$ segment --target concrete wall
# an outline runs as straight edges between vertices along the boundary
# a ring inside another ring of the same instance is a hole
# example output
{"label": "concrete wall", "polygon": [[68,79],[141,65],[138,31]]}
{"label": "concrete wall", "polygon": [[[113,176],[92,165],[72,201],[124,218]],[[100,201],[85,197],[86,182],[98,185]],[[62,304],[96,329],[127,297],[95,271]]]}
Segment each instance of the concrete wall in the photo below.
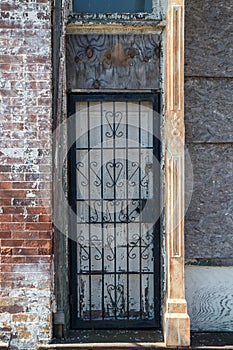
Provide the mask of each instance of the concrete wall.
{"label": "concrete wall", "polygon": [[0,5],[0,39],[1,43],[0,54],[0,121],[1,125],[0,154],[0,232],[1,245],[0,328],[1,339],[10,341],[12,349],[35,349],[37,342],[48,340],[51,336],[51,290],[52,284],[51,261],[51,158],[51,56],[50,1],[44,0],[27,1],[1,0]]}
{"label": "concrete wall", "polygon": [[233,94],[233,71],[232,30],[233,2],[221,0],[186,0],[185,46],[185,113],[186,143],[192,161],[194,174],[194,189],[192,199],[186,217],[185,233],[186,241],[185,251],[186,255],[186,292],[192,330],[218,331],[229,330],[233,331],[233,325],[228,318],[233,316],[229,312],[229,305],[232,305],[232,287],[229,281],[233,279],[233,254],[233,240],[232,236],[233,222],[233,198],[232,194],[233,182]]}

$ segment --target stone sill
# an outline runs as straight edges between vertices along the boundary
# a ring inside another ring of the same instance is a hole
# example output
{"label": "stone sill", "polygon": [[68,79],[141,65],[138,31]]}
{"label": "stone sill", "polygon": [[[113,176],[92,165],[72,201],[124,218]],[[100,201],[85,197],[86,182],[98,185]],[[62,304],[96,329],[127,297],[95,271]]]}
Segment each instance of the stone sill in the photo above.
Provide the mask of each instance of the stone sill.
{"label": "stone sill", "polygon": [[10,349],[9,348],[9,342],[6,342],[0,341],[0,350]]}
{"label": "stone sill", "polygon": [[68,344],[54,344],[42,345],[37,348],[41,350],[50,349],[67,349],[65,350],[82,349],[86,350],[93,349],[112,349],[116,350],[129,349],[164,349],[166,348],[164,343],[127,343],[123,342],[125,343],[92,343],[74,344],[76,343]]}
{"label": "stone sill", "polygon": [[[66,343],[62,343],[42,345],[42,343],[39,347],[40,350],[53,349],[53,350],[60,349],[68,350],[81,349],[86,350],[95,349],[97,350],[102,349],[109,350],[138,349],[166,349],[165,343],[159,341],[159,338],[153,342],[148,339],[150,341],[133,341],[129,342],[125,341],[118,342],[116,341],[111,343],[109,342],[104,342],[104,340],[97,342],[91,342],[89,337],[89,343],[77,343],[77,340],[72,343],[69,339]],[[233,350],[233,332],[191,332],[191,347],[173,347],[169,349],[192,350],[201,350],[199,349],[214,350],[229,349]]]}

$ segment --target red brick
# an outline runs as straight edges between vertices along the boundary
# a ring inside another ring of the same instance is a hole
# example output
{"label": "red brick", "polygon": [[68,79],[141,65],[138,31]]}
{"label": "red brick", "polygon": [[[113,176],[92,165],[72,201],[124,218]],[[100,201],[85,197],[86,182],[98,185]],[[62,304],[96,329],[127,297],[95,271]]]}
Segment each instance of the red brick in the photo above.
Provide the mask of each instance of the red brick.
{"label": "red brick", "polygon": [[17,230],[22,230],[24,227],[24,223],[0,223],[0,230],[8,231],[11,230],[11,231],[15,230],[19,231]]}
{"label": "red brick", "polygon": [[26,243],[26,247],[35,247],[42,248],[51,249],[51,240],[27,240]]}
{"label": "red brick", "polygon": [[51,256],[37,255],[39,256],[28,256],[24,257],[26,258],[26,263],[50,263],[51,261]]}
{"label": "red brick", "polygon": [[11,204],[11,198],[7,198],[1,199],[0,197],[0,206],[10,206]]}
{"label": "red brick", "polygon": [[13,164],[13,165],[15,164],[20,165],[18,164],[23,164],[24,162],[24,160],[19,158],[13,158],[5,157],[1,157],[1,161],[6,164]]}
{"label": "red brick", "polygon": [[7,313],[13,314],[17,313],[22,312],[24,311],[23,307],[18,305],[11,305],[7,306],[0,306],[0,313],[4,313],[9,312]]}
{"label": "red brick", "polygon": [[12,250],[12,254],[15,255],[38,255],[38,249],[36,248],[13,248]]}
{"label": "red brick", "polygon": [[[4,63],[5,65],[6,61],[8,63],[18,63],[22,64],[24,63],[24,59],[22,55],[19,56],[15,55],[0,55],[0,63]],[[0,21],[0,29],[1,27],[1,22],[3,21]]]}
{"label": "red brick", "polygon": [[51,239],[52,237],[52,232],[50,231],[45,232],[47,231],[43,232],[39,232],[39,238],[42,239]]}
{"label": "red brick", "polygon": [[[34,63],[44,64],[49,63],[48,56],[27,56],[27,63],[31,64],[30,63],[36,64]],[[41,79],[36,79],[36,81],[37,81]]]}
{"label": "red brick", "polygon": [[24,179],[24,174],[20,174],[10,173],[9,174],[5,173],[6,174],[0,174],[0,181],[7,181],[12,180],[12,181],[16,180],[19,181],[23,181]]}
{"label": "red brick", "polygon": [[7,165],[0,165],[0,172],[4,172],[2,173],[7,172],[11,172],[11,166]]}
{"label": "red brick", "polygon": [[25,246],[25,241],[23,240],[15,240],[17,239],[6,240],[2,239],[2,247],[20,247]]}
{"label": "red brick", "polygon": [[41,238],[39,236],[39,232],[35,231],[16,231],[12,232],[12,239],[19,239],[19,240],[23,239],[28,240],[37,239]]}
{"label": "red brick", "polygon": [[12,216],[9,214],[0,214],[0,222],[11,222],[12,220]]}
{"label": "red brick", "polygon": [[12,200],[12,204],[16,206],[42,206],[42,205],[50,207],[49,206],[51,205],[51,201],[47,199],[41,199],[35,198],[33,199],[14,199]]}
{"label": "red brick", "polygon": [[12,270],[12,265],[6,264],[1,264],[1,272],[11,272]]}
{"label": "red brick", "polygon": [[11,238],[11,232],[9,231],[0,231],[0,239],[7,239]]}
{"label": "red brick", "polygon": [[41,214],[39,215],[47,214],[51,213],[51,207],[44,207],[39,206],[35,207],[27,207],[27,213],[30,214]]}
{"label": "red brick", "polygon": [[21,181],[19,182],[12,182],[12,188],[15,189],[34,189],[36,184],[37,187],[38,184],[34,182],[29,182]]}
{"label": "red brick", "polygon": [[51,248],[47,249],[48,248],[38,248],[38,254],[41,255],[51,255],[52,251],[51,252]]}
{"label": "red brick", "polygon": [[11,2],[12,3],[6,2],[2,2],[0,5],[1,12],[2,11],[13,11],[17,9],[18,9],[19,5],[15,3]]}
{"label": "red brick", "polygon": [[24,213],[24,209],[23,207],[9,206],[2,206],[2,210],[4,214],[22,214]]}
{"label": "red brick", "polygon": [[11,189],[12,187],[12,182],[0,182],[0,189]]}
{"label": "red brick", "polygon": [[26,223],[26,225],[25,229],[30,231],[33,230],[39,231],[50,230],[52,227],[51,223]]}
{"label": "red brick", "polygon": [[1,263],[18,264],[24,264],[25,262],[25,257],[21,256],[0,256],[0,261]]}
{"label": "red brick", "polygon": [[12,131],[19,130],[23,130],[24,128],[24,124],[22,123],[4,123],[2,124],[4,129],[7,130],[14,130]]}
{"label": "red brick", "polygon": [[12,255],[12,248],[7,248],[9,247],[5,248],[1,247],[0,251],[1,255]]}
{"label": "red brick", "polygon": [[40,215],[39,218],[39,222],[51,222],[52,218],[51,219],[51,215]]}
{"label": "red brick", "polygon": [[25,214],[21,215],[19,214],[15,214],[17,215],[13,215],[12,221],[15,222],[37,222],[39,221],[39,217],[36,215],[29,215]]}

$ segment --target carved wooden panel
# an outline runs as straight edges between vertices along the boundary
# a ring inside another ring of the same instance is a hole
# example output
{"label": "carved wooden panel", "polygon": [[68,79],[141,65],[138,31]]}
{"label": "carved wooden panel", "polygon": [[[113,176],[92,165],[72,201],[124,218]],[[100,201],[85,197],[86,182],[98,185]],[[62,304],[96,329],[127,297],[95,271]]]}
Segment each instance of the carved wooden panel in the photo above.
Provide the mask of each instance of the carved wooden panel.
{"label": "carved wooden panel", "polygon": [[80,89],[158,89],[160,85],[159,83],[160,79],[160,37],[156,34],[123,34],[119,35],[97,34],[82,35],[80,34],[69,34],[67,37],[67,85],[69,90]]}

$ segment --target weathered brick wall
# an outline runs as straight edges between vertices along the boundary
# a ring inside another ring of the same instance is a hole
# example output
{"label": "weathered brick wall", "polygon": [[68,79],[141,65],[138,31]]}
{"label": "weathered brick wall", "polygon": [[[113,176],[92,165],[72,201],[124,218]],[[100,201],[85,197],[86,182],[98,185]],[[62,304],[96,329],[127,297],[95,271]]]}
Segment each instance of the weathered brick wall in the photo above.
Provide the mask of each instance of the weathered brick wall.
{"label": "weathered brick wall", "polygon": [[0,121],[1,125],[0,136],[0,204],[1,272],[0,326],[1,338],[6,340],[11,339],[11,349],[36,349],[36,342],[50,338],[51,309],[51,199],[51,60],[50,0],[23,1],[19,0],[1,1],[0,3],[0,40],[1,44],[0,53]]}

